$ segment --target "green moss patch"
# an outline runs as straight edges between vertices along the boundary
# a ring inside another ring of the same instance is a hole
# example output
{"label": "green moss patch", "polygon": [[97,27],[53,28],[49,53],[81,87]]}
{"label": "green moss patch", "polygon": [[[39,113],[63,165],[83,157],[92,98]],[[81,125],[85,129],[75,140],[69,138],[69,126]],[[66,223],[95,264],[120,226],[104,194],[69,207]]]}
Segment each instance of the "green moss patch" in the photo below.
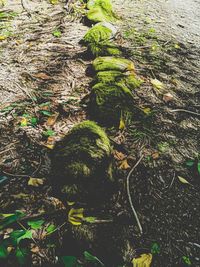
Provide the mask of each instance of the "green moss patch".
{"label": "green moss patch", "polygon": [[130,90],[124,85],[119,83],[120,84],[111,84],[97,83],[92,89],[91,95],[90,110],[91,116],[101,123],[109,125],[118,125],[120,120],[121,116],[125,116],[125,114],[130,113],[133,106],[133,96]]}
{"label": "green moss patch", "polygon": [[134,66],[133,62],[127,59],[114,57],[97,57],[93,62],[93,67],[96,72],[103,71],[112,70],[124,72],[129,71],[134,71]]}
{"label": "green moss patch", "polygon": [[112,5],[110,1],[111,0],[89,0],[87,4],[87,8],[89,9],[87,16],[88,19],[93,22],[103,22],[107,21],[109,22],[114,21],[116,20],[116,16],[113,11],[112,9]]}
{"label": "green moss patch", "polygon": [[98,23],[89,30],[86,34],[83,39],[83,41],[88,47],[93,56],[97,56],[116,55],[120,55],[121,51],[110,41],[115,34],[116,34],[116,30],[112,24],[108,23]]}
{"label": "green moss patch", "polygon": [[59,184],[59,186],[69,186],[70,189],[72,184],[76,184],[80,187],[84,188],[85,191],[90,191],[88,188],[92,187],[91,183],[94,187],[95,183],[100,184],[107,181],[107,182],[112,180],[111,169],[111,148],[109,140],[106,134],[102,128],[98,126],[95,122],[91,121],[85,121],[75,126],[70,132],[62,141],[58,142],[53,152],[52,163],[53,172],[56,173],[56,180]]}
{"label": "green moss patch", "polygon": [[143,81],[137,77],[136,76],[135,74],[127,72],[123,73],[119,71],[101,71],[96,73],[95,81],[98,83],[111,84],[121,84],[129,88],[130,89],[134,89],[138,87],[142,84]]}

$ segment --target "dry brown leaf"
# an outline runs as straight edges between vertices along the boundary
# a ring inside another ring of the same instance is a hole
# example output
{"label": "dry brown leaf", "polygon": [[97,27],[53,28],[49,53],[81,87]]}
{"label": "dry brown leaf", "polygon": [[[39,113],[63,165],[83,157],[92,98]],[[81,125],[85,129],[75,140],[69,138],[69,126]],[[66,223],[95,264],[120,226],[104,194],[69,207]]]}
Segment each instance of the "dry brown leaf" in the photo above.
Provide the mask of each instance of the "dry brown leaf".
{"label": "dry brown leaf", "polygon": [[114,150],[114,158],[120,161],[125,159],[127,156],[121,152],[117,151],[118,150]]}
{"label": "dry brown leaf", "polygon": [[47,126],[53,126],[55,123],[58,117],[59,113],[56,113],[54,114],[48,118],[48,119],[46,123]]}
{"label": "dry brown leaf", "polygon": [[51,77],[45,73],[41,73],[43,72],[35,74],[32,76],[40,79],[47,80],[51,79]]}
{"label": "dry brown leaf", "polygon": [[119,169],[126,170],[130,168],[131,168],[127,161],[127,159],[126,159],[122,161],[119,167]]}
{"label": "dry brown leaf", "polygon": [[36,253],[38,253],[40,250],[38,246],[33,246],[35,247],[31,248],[31,252]]}
{"label": "dry brown leaf", "polygon": [[159,158],[159,152],[155,152],[151,155],[154,160]]}
{"label": "dry brown leaf", "polygon": [[163,95],[163,99],[165,102],[169,102],[173,100],[174,98],[172,94],[171,93],[167,93]]}
{"label": "dry brown leaf", "polygon": [[28,185],[32,186],[37,187],[41,185],[43,185],[44,181],[44,179],[38,178],[34,178],[30,177],[28,183]]}

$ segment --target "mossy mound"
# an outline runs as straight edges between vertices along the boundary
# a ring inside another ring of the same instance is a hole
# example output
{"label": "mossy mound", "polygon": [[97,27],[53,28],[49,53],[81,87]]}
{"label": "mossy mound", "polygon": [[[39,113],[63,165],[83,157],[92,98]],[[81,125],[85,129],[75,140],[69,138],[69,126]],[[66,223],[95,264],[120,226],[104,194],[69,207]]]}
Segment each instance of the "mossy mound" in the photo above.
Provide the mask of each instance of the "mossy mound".
{"label": "mossy mound", "polygon": [[87,3],[87,7],[89,10],[87,14],[87,17],[90,21],[95,22],[104,22],[106,21],[111,22],[116,20],[116,15],[114,14],[110,0],[89,0]]}
{"label": "mossy mound", "polygon": [[137,77],[136,76],[134,73],[131,73],[127,72],[123,73],[119,71],[101,71],[96,73],[95,81],[98,83],[111,84],[117,83],[115,84],[121,84],[129,88],[130,89],[134,89],[138,87],[142,84],[143,81]]}
{"label": "mossy mound", "polygon": [[127,59],[115,57],[97,57],[93,62],[93,67],[96,72],[103,71],[107,71],[113,70],[122,72],[131,71],[133,72],[135,69],[133,62]]}
{"label": "mossy mound", "polygon": [[126,114],[130,113],[133,106],[133,96],[131,92],[127,87],[122,84],[113,84],[97,83],[92,89],[89,109],[90,111],[91,117],[94,117],[94,119],[103,124],[110,125],[108,126],[115,125],[119,125],[120,118],[125,116]]}
{"label": "mossy mound", "polygon": [[[85,121],[75,126],[65,138],[62,141],[58,142],[53,152],[52,163],[53,173],[55,173],[57,186],[61,188],[61,192],[65,188],[70,189],[70,199],[66,196],[69,200],[72,200],[73,191],[74,193],[73,201],[76,197],[79,199],[84,195],[96,194],[96,189],[98,192],[98,187],[101,188],[102,184],[107,183],[112,180],[111,167],[111,152],[112,152],[109,140],[103,129],[94,122],[90,121]],[[76,187],[73,186],[76,185],[81,190],[71,190]]]}
{"label": "mossy mound", "polygon": [[114,36],[117,32],[115,28],[112,24],[106,22],[102,23],[99,23],[92,27],[86,34],[83,39],[83,41],[87,46],[88,44],[88,48],[95,58],[97,56],[116,55],[120,55],[121,51],[110,41]]}

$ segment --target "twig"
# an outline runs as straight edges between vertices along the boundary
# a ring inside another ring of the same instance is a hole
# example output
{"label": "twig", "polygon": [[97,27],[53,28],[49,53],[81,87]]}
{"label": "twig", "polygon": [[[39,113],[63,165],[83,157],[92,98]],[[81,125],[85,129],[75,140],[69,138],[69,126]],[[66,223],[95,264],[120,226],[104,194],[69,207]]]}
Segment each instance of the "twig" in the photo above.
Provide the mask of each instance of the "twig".
{"label": "twig", "polygon": [[169,187],[169,190],[171,188],[174,182],[175,178],[175,173],[174,171],[174,175],[172,179],[171,183]]}
{"label": "twig", "polygon": [[169,110],[169,112],[183,112],[191,114],[198,116],[200,116],[200,114],[195,112],[183,109],[176,109],[172,110]]}
{"label": "twig", "polygon": [[134,208],[130,192],[130,178],[132,174],[135,169],[139,164],[144,156],[143,154],[132,168],[129,173],[127,177],[126,183],[127,187],[127,192],[129,203],[133,212],[135,218],[139,228],[141,234],[143,234],[143,232],[142,227],[136,212],[135,208]]}

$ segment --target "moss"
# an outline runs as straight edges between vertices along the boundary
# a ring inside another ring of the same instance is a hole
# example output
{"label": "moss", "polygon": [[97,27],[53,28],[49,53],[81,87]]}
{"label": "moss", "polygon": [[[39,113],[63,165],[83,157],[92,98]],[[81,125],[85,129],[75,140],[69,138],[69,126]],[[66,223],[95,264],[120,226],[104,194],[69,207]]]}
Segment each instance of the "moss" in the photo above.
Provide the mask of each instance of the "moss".
{"label": "moss", "polygon": [[127,59],[114,57],[97,57],[93,62],[93,67],[96,72],[100,71],[113,70],[124,72],[127,71],[134,71],[134,66],[133,62]]}
{"label": "moss", "polygon": [[112,151],[109,140],[106,134],[102,128],[92,121],[85,121],[78,124],[70,131],[68,135],[63,138],[63,140],[57,143],[53,152],[52,160],[52,164],[53,172],[55,173],[56,181],[60,187],[69,186],[76,184],[86,191],[95,191],[94,188],[96,183],[100,184],[104,182],[108,182],[112,180],[112,176],[110,171],[111,157],[111,153]]}
{"label": "moss", "polygon": [[111,29],[106,26],[102,23],[98,23],[89,30],[86,34],[83,39],[85,43],[92,43],[99,44],[99,43],[107,41],[112,38],[113,34]]}
{"label": "moss", "polygon": [[111,0],[89,0],[87,4],[87,8],[89,9],[87,16],[88,19],[94,22],[101,22],[108,21],[108,22],[117,20],[116,19],[116,16],[113,11],[112,9],[112,5],[110,1]]}
{"label": "moss", "polygon": [[125,114],[130,112],[132,107],[133,101],[133,96],[130,90],[125,86],[121,84],[111,84],[97,83],[92,89],[91,95],[90,110],[91,116],[92,116],[98,121],[104,124],[111,125],[118,125],[120,120],[120,117]]}
{"label": "moss", "polygon": [[121,52],[114,44],[110,43],[106,42],[108,43],[101,43],[97,44],[91,43],[88,47],[93,56],[97,57],[100,56],[120,56],[121,54]]}

